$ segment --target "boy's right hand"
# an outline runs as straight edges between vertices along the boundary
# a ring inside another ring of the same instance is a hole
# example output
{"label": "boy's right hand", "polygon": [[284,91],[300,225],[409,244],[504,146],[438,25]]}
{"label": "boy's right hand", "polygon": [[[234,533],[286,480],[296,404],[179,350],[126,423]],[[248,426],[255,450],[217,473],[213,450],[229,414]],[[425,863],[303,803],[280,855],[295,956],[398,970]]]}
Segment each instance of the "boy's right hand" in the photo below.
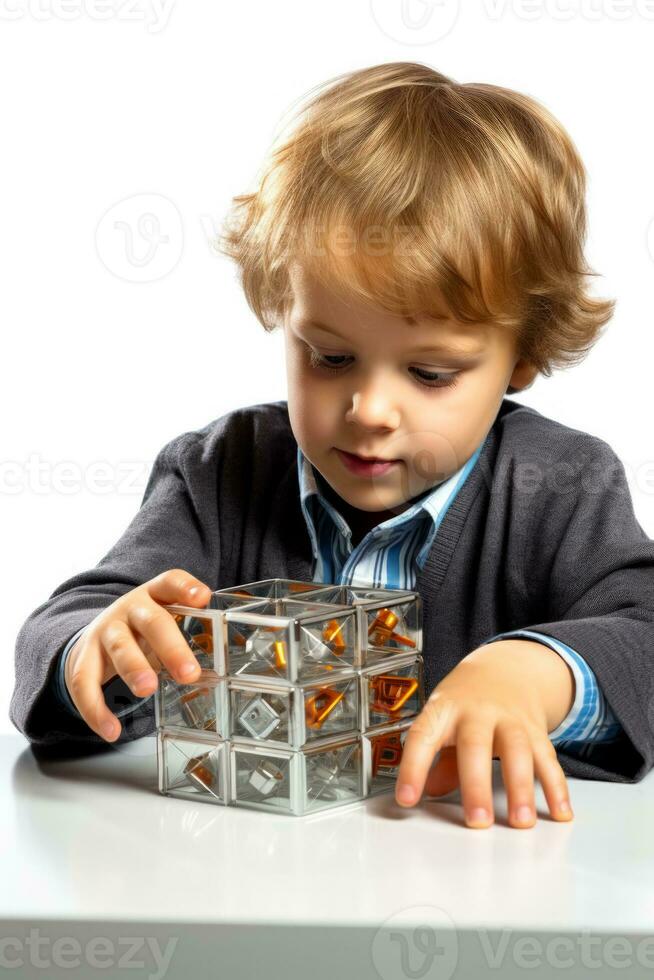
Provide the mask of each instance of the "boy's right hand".
{"label": "boy's right hand", "polygon": [[195,607],[207,606],[211,593],[210,587],[182,569],[170,569],[123,595],[100,613],[90,624],[71,649],[66,662],[64,674],[66,686],[74,704],[89,727],[107,741],[114,741],[121,733],[121,723],[108,707],[100,687],[118,674],[138,697],[147,697],[154,692],[158,683],[156,673],[163,666],[180,682],[191,683],[199,678],[200,667],[172,615],[161,606],[175,603]]}

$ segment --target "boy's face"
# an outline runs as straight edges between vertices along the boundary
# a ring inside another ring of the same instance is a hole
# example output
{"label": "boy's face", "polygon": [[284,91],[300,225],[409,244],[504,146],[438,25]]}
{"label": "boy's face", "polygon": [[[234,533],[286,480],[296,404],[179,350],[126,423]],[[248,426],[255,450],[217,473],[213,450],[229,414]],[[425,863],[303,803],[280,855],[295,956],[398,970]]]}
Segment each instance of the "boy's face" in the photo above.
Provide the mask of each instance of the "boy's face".
{"label": "boy's face", "polygon": [[[360,511],[385,512],[384,519],[406,509],[413,498],[424,493],[456,472],[477,449],[492,425],[508,386],[520,389],[532,382],[537,371],[517,358],[514,339],[501,327],[422,319],[411,324],[399,316],[379,311],[323,286],[295,262],[289,273],[294,297],[284,322],[289,415],[293,433],[302,451],[342,500]],[[347,454],[395,462],[385,467],[359,466]],[[311,351],[321,364],[312,365]]]}

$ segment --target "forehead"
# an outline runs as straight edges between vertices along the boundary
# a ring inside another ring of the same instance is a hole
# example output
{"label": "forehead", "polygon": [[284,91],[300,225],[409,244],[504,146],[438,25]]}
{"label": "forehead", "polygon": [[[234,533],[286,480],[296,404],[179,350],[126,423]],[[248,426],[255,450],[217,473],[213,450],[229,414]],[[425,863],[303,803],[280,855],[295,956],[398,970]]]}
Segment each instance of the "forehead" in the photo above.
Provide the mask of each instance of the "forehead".
{"label": "forehead", "polygon": [[308,328],[317,335],[326,338],[335,333],[353,340],[384,340],[385,344],[392,343],[418,345],[449,345],[464,353],[476,353],[490,340],[490,326],[486,324],[464,324],[452,319],[436,319],[429,317],[403,317],[366,304],[350,293],[346,293],[324,284],[297,262],[289,267],[289,281],[293,298],[289,308],[289,319],[294,326]]}

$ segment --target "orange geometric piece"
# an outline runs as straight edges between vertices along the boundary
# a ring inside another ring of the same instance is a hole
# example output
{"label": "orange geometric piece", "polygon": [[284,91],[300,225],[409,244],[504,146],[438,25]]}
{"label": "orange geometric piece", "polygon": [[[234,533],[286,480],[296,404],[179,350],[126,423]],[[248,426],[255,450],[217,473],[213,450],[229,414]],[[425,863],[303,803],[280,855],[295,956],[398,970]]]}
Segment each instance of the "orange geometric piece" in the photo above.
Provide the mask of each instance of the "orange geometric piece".
{"label": "orange geometric piece", "polygon": [[206,653],[213,653],[213,640],[211,634],[204,632],[202,633],[191,635],[191,640]]}
{"label": "orange geometric piece", "polygon": [[373,646],[382,646],[391,639],[398,643],[412,647],[416,647],[416,642],[409,637],[400,634],[393,631],[394,626],[398,623],[399,617],[391,609],[385,608],[379,611],[374,619],[369,626],[368,632]]}
{"label": "orange geometric piece", "polygon": [[370,708],[391,714],[397,712],[417,690],[418,682],[415,678],[390,675],[378,675],[370,679],[373,696]]}
{"label": "orange geometric piece", "polygon": [[189,776],[192,780],[198,781],[210,789],[213,786],[215,778],[213,773],[210,768],[202,764],[199,758],[195,758],[188,761],[184,769],[184,773]]}
{"label": "orange geometric piece", "polygon": [[306,720],[308,727],[313,729],[320,728],[326,719],[336,706],[344,697],[344,692],[333,689],[327,687],[322,689],[318,692],[307,699],[305,708]]}
{"label": "orange geometric piece", "polygon": [[277,668],[282,669],[287,666],[286,649],[284,641],[273,641],[273,647],[275,655],[275,663]]}
{"label": "orange geometric piece", "polygon": [[401,762],[403,747],[399,733],[392,733],[374,738],[372,746],[372,773],[373,777],[376,775],[380,766],[391,767],[398,766]]}
{"label": "orange geometric piece", "polygon": [[376,616],[369,628],[369,634],[375,629],[377,629],[392,631],[399,620],[399,617],[391,610],[387,608],[383,608],[377,612]]}
{"label": "orange geometric piece", "polygon": [[323,639],[328,643],[333,643],[338,649],[334,650],[335,653],[339,653],[345,648],[346,644],[344,637],[342,636],[342,632],[345,622],[340,623],[336,620],[332,619],[327,622],[323,628],[322,635]]}

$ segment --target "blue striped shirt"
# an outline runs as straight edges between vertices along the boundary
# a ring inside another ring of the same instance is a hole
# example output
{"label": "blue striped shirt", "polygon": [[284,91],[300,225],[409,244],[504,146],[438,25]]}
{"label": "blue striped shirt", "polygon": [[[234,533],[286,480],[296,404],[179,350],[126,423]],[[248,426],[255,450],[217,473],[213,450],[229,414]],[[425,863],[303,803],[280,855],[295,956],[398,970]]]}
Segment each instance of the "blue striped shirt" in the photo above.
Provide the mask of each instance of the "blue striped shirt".
{"label": "blue striped shirt", "polygon": [[[356,547],[352,547],[351,530],[343,517],[320,492],[312,464],[298,446],[297,465],[301,504],[313,549],[313,581],[360,586],[414,590],[417,571],[425,561],[445,513],[477,461],[483,447],[483,443],[460,469],[400,514],[380,523],[366,534]],[[599,686],[594,673],[583,658],[569,646],[549,636],[526,629],[517,629],[492,636],[481,645],[502,639],[523,638],[543,643],[559,654],[570,665],[575,681],[575,697],[570,712],[548,736],[558,747],[566,743],[566,750],[581,754],[595,743],[617,737],[622,730]]]}

